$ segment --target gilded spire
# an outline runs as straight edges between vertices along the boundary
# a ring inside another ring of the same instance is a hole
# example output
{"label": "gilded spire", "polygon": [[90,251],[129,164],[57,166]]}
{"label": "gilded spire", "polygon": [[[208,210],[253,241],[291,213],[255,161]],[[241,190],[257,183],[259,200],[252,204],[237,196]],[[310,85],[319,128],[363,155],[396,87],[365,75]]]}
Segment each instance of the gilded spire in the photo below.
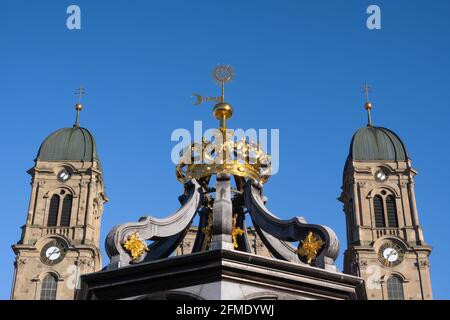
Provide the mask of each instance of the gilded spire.
{"label": "gilded spire", "polygon": [[367,81],[363,87],[363,92],[365,93],[366,99],[364,106],[367,111],[368,115],[368,126],[372,126],[372,121],[371,114],[372,104],[369,100],[369,92],[371,91],[371,87],[367,84]]}
{"label": "gilded spire", "polygon": [[76,120],[74,125],[75,127],[79,127],[79,116],[81,109],[82,111],[83,106],[81,103],[82,96],[85,94],[85,89],[82,85],[76,90],[75,94],[79,97],[77,97],[77,103],[75,104],[76,116]]}

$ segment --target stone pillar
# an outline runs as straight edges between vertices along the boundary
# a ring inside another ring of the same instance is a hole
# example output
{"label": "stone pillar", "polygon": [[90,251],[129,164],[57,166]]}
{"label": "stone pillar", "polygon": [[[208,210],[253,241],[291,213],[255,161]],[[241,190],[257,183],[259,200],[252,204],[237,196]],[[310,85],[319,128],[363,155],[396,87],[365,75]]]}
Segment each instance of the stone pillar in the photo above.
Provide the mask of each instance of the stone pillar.
{"label": "stone pillar", "polygon": [[354,209],[353,207],[354,213],[354,219],[355,227],[359,227],[361,225],[360,216],[360,202],[358,190],[358,184],[359,183],[355,182],[353,184],[353,203]]}
{"label": "stone pillar", "polygon": [[[411,203],[409,199],[409,192],[407,188],[407,186],[408,182],[400,180],[399,185],[399,190],[400,196],[397,200],[396,198],[397,204],[397,208],[399,215],[400,213],[399,219],[399,227],[402,228],[406,226],[413,226],[414,224],[413,220],[414,220],[411,213],[412,212],[411,207]],[[401,219],[402,223],[400,223]]]}
{"label": "stone pillar", "polygon": [[409,194],[410,199],[410,203],[413,219],[414,219],[413,224],[414,226],[418,226],[419,224],[418,214],[417,209],[415,197],[414,187],[414,183],[411,178],[411,180],[408,184]]}
{"label": "stone pillar", "polygon": [[35,218],[35,211],[36,213],[35,206],[37,202],[36,199],[37,194],[37,190],[39,185],[37,182],[33,181],[32,186],[32,192],[31,192],[29,204],[28,215],[26,224],[28,225],[30,224],[34,224]]}
{"label": "stone pillar", "polygon": [[360,200],[359,183],[355,181],[353,183],[353,216],[354,226],[351,231],[352,235],[352,242],[355,243],[359,243],[361,242],[362,234],[361,227],[363,224],[362,220],[361,222],[362,217],[362,213],[361,212],[363,203],[361,198]]}
{"label": "stone pillar", "polygon": [[210,250],[216,250],[220,249],[235,250],[232,241],[232,210],[231,191],[230,176],[226,174],[217,174],[216,191],[216,196],[213,207],[213,215],[212,238],[210,248]]}

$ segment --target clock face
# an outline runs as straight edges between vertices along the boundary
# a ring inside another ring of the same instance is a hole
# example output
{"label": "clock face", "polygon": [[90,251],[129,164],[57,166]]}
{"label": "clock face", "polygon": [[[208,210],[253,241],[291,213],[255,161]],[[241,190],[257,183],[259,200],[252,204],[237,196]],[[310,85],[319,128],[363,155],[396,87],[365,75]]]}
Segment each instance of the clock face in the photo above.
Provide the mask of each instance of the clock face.
{"label": "clock face", "polygon": [[71,176],[70,172],[66,169],[62,169],[57,175],[57,179],[62,182],[64,182],[68,181]]}
{"label": "clock face", "polygon": [[58,241],[53,241],[48,243],[42,248],[41,253],[41,259],[43,263],[50,265],[54,265],[62,261],[65,256],[67,250],[63,243],[62,243]]}
{"label": "clock face", "polygon": [[387,242],[381,246],[379,250],[379,259],[382,264],[388,267],[393,267],[398,265],[403,261],[404,253],[404,249],[399,245],[393,242]]}
{"label": "clock face", "polygon": [[385,171],[381,170],[378,170],[375,174],[375,178],[377,181],[384,182],[387,180],[388,176],[388,175]]}
{"label": "clock face", "polygon": [[398,260],[398,253],[395,248],[389,248],[391,247],[384,249],[383,253],[382,253],[385,260],[386,260],[389,262],[394,262]]}

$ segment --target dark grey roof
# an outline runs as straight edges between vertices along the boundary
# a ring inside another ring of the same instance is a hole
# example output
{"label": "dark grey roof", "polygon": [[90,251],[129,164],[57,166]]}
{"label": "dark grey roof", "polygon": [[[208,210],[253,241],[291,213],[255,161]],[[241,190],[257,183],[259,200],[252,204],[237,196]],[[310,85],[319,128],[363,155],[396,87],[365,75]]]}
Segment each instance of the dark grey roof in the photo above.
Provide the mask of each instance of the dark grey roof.
{"label": "dark grey roof", "polygon": [[89,161],[98,160],[96,149],[95,141],[93,136],[87,129],[75,126],[72,128],[63,128],[56,131],[47,137],[41,145],[37,157],[38,160],[78,160]]}
{"label": "dark grey roof", "polygon": [[380,127],[367,126],[358,130],[353,136],[350,148],[350,152],[349,156],[355,161],[362,160],[381,160],[404,161],[408,159],[408,154],[405,146],[399,137],[395,133],[388,129]]}

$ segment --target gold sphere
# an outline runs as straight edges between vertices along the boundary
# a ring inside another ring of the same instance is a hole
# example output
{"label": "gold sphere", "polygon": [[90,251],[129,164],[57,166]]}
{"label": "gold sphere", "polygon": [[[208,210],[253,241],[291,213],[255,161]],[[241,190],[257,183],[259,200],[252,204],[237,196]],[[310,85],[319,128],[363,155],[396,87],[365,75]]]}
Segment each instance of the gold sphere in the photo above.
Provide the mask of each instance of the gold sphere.
{"label": "gold sphere", "polygon": [[366,102],[368,103],[364,103],[366,104],[364,105],[366,110],[371,110],[372,108],[372,104],[370,102]]}
{"label": "gold sphere", "polygon": [[226,103],[219,103],[217,104],[216,104],[213,110],[213,113],[216,119],[220,120],[232,118],[233,110],[230,104]]}
{"label": "gold sphere", "polygon": [[77,111],[81,111],[83,107],[82,104],[78,103],[75,105],[76,112]]}

